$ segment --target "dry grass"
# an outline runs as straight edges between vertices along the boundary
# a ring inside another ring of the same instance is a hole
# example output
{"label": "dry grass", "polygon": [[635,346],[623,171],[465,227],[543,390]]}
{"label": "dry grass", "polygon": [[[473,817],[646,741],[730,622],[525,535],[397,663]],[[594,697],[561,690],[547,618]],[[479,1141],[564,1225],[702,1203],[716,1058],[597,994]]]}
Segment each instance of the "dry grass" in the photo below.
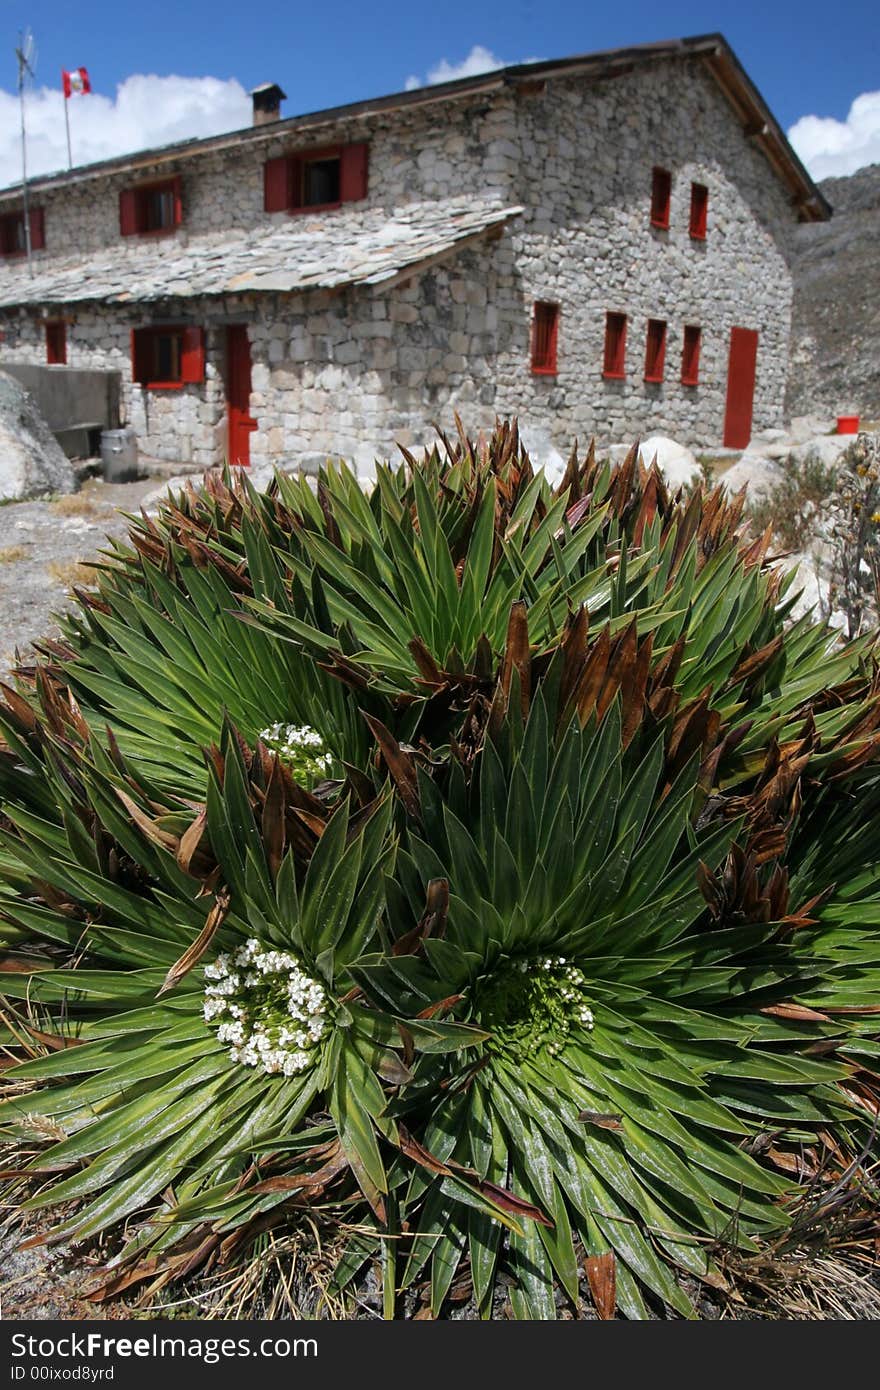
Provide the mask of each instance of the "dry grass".
{"label": "dry grass", "polygon": [[79,494],[71,494],[60,497],[50,504],[52,510],[56,515],[92,517],[99,514],[99,509],[90,497]]}
{"label": "dry grass", "polygon": [[95,582],[96,566],[83,562],[64,562],[52,561],[46,567],[49,575],[56,583],[68,589],[78,586],[94,586]]}
{"label": "dry grass", "polygon": [[147,1317],[187,1317],[209,1320],[343,1319],[351,1315],[344,1302],[329,1290],[330,1275],[341,1251],[337,1232],[331,1248],[322,1241],[318,1225],[307,1218],[307,1228],[278,1234],[271,1230],[258,1237],[244,1262],[190,1279],[183,1288],[160,1290],[152,1299],[149,1286],[139,1300],[139,1311]]}
{"label": "dry grass", "polygon": [[[865,1153],[836,1178],[832,1170],[819,1171],[805,1189],[792,1215],[792,1227],[782,1239],[751,1256],[731,1251],[723,1262],[730,1301],[724,1315],[739,1319],[756,1317],[780,1320],[880,1320],[880,1165],[865,1166]],[[867,1150],[873,1147],[873,1136]]]}
{"label": "dry grass", "polygon": [[12,564],[25,558],[26,552],[25,547],[18,545],[4,547],[0,547],[0,564]]}

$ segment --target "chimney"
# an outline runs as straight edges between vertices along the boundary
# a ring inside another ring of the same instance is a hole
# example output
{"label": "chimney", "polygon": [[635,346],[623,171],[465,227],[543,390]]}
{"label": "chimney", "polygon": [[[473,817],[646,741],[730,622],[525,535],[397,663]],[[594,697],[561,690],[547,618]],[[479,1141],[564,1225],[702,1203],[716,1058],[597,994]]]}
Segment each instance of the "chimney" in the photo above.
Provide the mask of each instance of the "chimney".
{"label": "chimney", "polygon": [[280,106],[282,101],[286,99],[286,95],[276,83],[263,83],[252,90],[250,94],[253,102],[253,125],[257,126],[267,124],[280,119]]}

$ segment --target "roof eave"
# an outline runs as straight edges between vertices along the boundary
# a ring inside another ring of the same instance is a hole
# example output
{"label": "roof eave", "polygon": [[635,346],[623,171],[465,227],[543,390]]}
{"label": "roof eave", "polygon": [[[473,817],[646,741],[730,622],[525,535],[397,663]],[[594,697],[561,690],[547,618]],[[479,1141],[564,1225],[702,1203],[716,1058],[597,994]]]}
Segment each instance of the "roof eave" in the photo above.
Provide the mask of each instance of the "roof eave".
{"label": "roof eave", "polygon": [[[36,192],[59,186],[68,187],[101,175],[136,171],[191,155],[214,152],[247,142],[266,143],[283,135],[305,132],[344,120],[357,120],[395,110],[405,110],[491,93],[557,77],[585,74],[597,80],[618,76],[641,65],[678,56],[701,59],[740,119],[747,136],[754,139],[775,171],[790,188],[794,204],[803,220],[827,220],[833,211],[795,153],[775,117],[722,34],[717,32],[501,68],[486,73],[309,113],[201,139],[190,140],[135,153],[32,180],[28,186]],[[0,190],[0,202],[19,196],[18,186]]]}

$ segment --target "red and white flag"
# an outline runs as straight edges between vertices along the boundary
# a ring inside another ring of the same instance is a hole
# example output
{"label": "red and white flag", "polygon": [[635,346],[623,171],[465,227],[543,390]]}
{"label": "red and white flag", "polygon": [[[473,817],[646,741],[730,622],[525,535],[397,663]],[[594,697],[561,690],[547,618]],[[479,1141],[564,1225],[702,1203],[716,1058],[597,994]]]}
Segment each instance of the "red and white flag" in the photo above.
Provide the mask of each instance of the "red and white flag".
{"label": "red and white flag", "polygon": [[62,82],[64,98],[68,98],[72,95],[83,95],[91,92],[91,85],[88,70],[84,67],[80,67],[70,71],[62,69]]}

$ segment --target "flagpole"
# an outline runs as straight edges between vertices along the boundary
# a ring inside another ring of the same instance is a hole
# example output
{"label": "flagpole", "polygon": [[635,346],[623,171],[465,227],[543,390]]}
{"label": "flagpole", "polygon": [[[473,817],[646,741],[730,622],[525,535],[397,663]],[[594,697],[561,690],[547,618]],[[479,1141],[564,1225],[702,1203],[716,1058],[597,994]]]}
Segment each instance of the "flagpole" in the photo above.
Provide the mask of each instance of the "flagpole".
{"label": "flagpole", "polygon": [[66,95],[63,96],[64,104],[66,133],[68,160],[68,168],[72,170],[72,162],[71,139],[69,117],[69,100]]}
{"label": "flagpole", "polygon": [[20,46],[17,52],[19,64],[19,85],[22,163],[23,216],[26,254],[29,273],[33,277],[32,254],[28,197],[26,150],[25,102],[25,73],[28,63],[24,50],[24,37],[20,35]]}

